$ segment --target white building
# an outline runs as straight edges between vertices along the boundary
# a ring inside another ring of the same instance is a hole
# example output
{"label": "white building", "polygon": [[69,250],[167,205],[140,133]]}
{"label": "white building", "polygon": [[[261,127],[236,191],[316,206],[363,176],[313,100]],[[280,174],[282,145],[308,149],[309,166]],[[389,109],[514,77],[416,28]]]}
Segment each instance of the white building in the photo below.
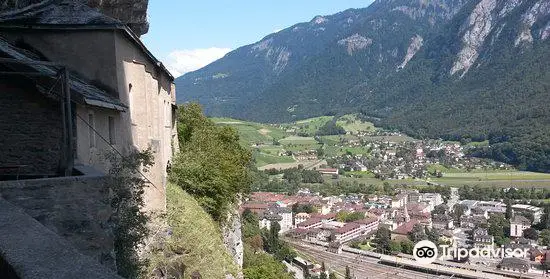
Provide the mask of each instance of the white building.
{"label": "white building", "polygon": [[295,224],[297,225],[303,222],[304,222],[310,218],[310,215],[307,213],[302,212],[295,215]]}
{"label": "white building", "polygon": [[533,215],[534,219],[533,223],[539,223],[541,220],[541,218],[544,213],[543,209],[541,208],[529,205],[521,204],[516,204],[511,206],[514,212],[525,213],[529,213]]}
{"label": "white building", "polygon": [[522,237],[523,235],[524,230],[525,230],[531,227],[531,222],[526,218],[520,215],[516,215],[511,221],[510,234],[511,237]]}

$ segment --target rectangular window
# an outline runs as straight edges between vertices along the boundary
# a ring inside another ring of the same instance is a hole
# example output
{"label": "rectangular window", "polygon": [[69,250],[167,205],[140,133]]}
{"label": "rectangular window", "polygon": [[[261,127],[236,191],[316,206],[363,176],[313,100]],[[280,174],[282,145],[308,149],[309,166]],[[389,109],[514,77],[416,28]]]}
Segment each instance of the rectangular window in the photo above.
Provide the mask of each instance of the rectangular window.
{"label": "rectangular window", "polygon": [[94,148],[96,145],[95,139],[96,141],[95,132],[95,122],[94,115],[91,113],[90,112],[88,116],[89,134],[89,144],[90,148]]}
{"label": "rectangular window", "polygon": [[116,136],[115,121],[114,117],[109,116],[108,118],[109,134],[109,140],[112,145],[116,144]]}

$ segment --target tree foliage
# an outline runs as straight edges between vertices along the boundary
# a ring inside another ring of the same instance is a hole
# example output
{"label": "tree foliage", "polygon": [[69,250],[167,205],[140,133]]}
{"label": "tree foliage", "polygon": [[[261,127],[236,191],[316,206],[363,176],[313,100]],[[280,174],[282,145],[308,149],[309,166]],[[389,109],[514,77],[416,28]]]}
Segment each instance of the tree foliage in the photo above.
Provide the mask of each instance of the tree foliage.
{"label": "tree foliage", "polygon": [[389,229],[384,227],[380,227],[377,231],[375,235],[375,237],[373,241],[376,245],[376,251],[377,253],[388,254],[391,249],[390,245],[391,239],[391,233]]}
{"label": "tree foliage", "polygon": [[212,215],[215,220],[222,221],[229,206],[235,202],[240,193],[247,192],[251,181],[248,168],[251,161],[251,154],[239,144],[239,136],[235,130],[227,126],[217,126],[203,115],[200,106],[196,104],[188,104],[178,107],[178,134],[180,146],[180,151],[173,162],[170,177],[170,181],[181,187],[195,198],[208,213]]}
{"label": "tree foliage", "polygon": [[[145,262],[137,255],[137,250],[149,234],[146,224],[150,218],[143,212],[144,200],[144,188],[147,187],[147,181],[141,174],[153,165],[153,154],[149,149],[141,152],[134,151],[123,157],[113,153],[108,154],[107,157],[111,165],[108,178],[108,183],[112,192],[111,206],[113,210],[112,218],[114,225],[114,248],[116,256],[117,271],[122,276],[129,278],[140,278],[145,270]],[[150,187],[157,187],[153,185]]]}

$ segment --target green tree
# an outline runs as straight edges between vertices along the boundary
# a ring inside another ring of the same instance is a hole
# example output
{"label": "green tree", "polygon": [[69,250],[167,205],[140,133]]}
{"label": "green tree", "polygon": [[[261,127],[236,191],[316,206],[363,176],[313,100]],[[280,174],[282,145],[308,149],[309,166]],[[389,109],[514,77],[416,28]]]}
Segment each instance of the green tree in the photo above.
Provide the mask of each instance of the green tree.
{"label": "green tree", "polygon": [[337,279],[337,277],[335,273],[333,272],[332,271],[329,275],[329,279]]}
{"label": "green tree", "polygon": [[432,229],[426,228],[425,231],[428,241],[429,240],[434,243],[439,243],[440,234],[436,229]]}
{"label": "green tree", "polygon": [[511,200],[509,199],[507,199],[506,202],[506,206],[505,217],[507,220],[511,220],[513,216],[513,212]]}
{"label": "green tree", "polygon": [[550,246],[550,229],[546,229],[542,230],[539,236],[539,241],[540,245],[545,246]]}
{"label": "green tree", "polygon": [[377,231],[375,235],[375,237],[373,241],[376,245],[376,252],[386,254],[390,251],[391,232],[387,228],[383,227],[380,227]]}
{"label": "green tree", "polygon": [[460,204],[456,204],[453,208],[453,215],[452,215],[455,221],[456,222],[460,222],[460,219],[464,214],[467,208],[465,205]]}
{"label": "green tree", "polygon": [[147,181],[142,177],[141,172],[146,172],[153,164],[153,153],[149,150],[139,152],[135,151],[121,158],[118,154],[110,153],[106,155],[111,165],[107,182],[111,191],[111,206],[113,210],[112,218],[114,226],[113,230],[114,236],[114,250],[116,257],[116,265],[118,274],[126,278],[138,278],[142,277],[145,271],[146,264],[144,260],[139,257],[137,251],[149,234],[147,223],[149,218],[143,210],[144,202],[143,196]]}
{"label": "green tree", "polygon": [[327,275],[326,271],[325,262],[323,261],[321,265],[321,273],[319,279],[327,279]]}
{"label": "green tree", "polygon": [[393,253],[400,253],[402,252],[402,248],[400,243],[396,241],[390,241],[390,251]]}
{"label": "green tree", "polygon": [[178,135],[180,142],[180,151],[174,160],[170,174],[169,180],[179,186],[194,197],[205,210],[216,220],[221,222],[226,217],[226,213],[230,206],[235,203],[240,194],[248,191],[251,183],[250,173],[248,168],[251,163],[251,153],[240,145],[238,133],[229,126],[217,126],[202,114],[200,106],[193,104],[181,105],[178,110]]}
{"label": "green tree", "polygon": [[528,239],[534,240],[538,240],[539,236],[538,231],[533,228],[529,228],[523,231],[523,236]]}
{"label": "green tree", "polygon": [[414,243],[416,243],[420,241],[428,239],[427,238],[427,237],[424,226],[420,224],[415,224],[411,232],[409,232],[408,236],[410,240]]}
{"label": "green tree", "polygon": [[414,243],[411,241],[407,239],[401,242],[401,251],[404,253],[412,255],[414,246]]}
{"label": "green tree", "polygon": [[272,254],[276,254],[279,250],[280,246],[280,242],[279,237],[280,226],[278,222],[272,222],[269,231],[265,230],[263,231],[264,239],[264,246],[265,251]]}
{"label": "green tree", "polygon": [[245,244],[244,249],[244,256],[243,271],[245,279],[291,279],[294,277],[286,272],[286,267],[280,262],[276,260],[268,254],[261,252],[253,252],[248,245]]}
{"label": "green tree", "polygon": [[248,238],[260,235],[261,231],[259,227],[259,219],[257,215],[253,213],[250,209],[245,209],[242,215],[242,233],[244,238]]}

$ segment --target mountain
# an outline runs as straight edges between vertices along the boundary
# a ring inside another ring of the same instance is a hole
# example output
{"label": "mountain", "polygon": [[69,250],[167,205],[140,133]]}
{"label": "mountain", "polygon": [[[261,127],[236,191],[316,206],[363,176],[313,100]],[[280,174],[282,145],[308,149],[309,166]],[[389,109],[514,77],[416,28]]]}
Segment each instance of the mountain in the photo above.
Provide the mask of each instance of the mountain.
{"label": "mountain", "polygon": [[439,137],[450,140],[473,141],[489,141],[490,147],[476,151],[476,155],[490,157],[518,165],[523,169],[550,171],[550,107],[545,102],[550,96],[550,0],[376,0],[369,8],[349,10],[330,16],[318,16],[308,23],[301,23],[271,35],[254,44],[242,47],[200,70],[184,75],[176,80],[180,101],[199,101],[210,115],[227,116],[263,122],[280,122],[327,114],[331,115],[359,111],[386,127],[399,129],[418,137]]}

